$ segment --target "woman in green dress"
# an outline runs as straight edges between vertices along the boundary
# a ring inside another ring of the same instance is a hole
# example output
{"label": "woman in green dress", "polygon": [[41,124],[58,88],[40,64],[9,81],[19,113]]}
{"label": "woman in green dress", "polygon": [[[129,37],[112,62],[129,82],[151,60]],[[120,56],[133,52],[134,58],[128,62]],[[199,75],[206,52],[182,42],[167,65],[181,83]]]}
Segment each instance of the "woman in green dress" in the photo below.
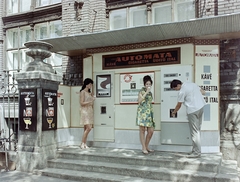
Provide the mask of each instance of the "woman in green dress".
{"label": "woman in green dress", "polygon": [[[152,97],[151,87],[153,82],[150,76],[149,75],[145,75],[143,79],[144,87],[139,91],[138,98],[138,105],[137,114],[136,123],[139,127],[140,136],[140,140],[142,145],[142,151],[144,154],[148,154],[149,152],[153,152],[153,150],[149,149],[149,143],[152,137],[154,130],[155,126],[155,122],[153,116],[153,110],[152,103],[153,95]],[[147,130],[147,134],[145,138],[145,130]]]}

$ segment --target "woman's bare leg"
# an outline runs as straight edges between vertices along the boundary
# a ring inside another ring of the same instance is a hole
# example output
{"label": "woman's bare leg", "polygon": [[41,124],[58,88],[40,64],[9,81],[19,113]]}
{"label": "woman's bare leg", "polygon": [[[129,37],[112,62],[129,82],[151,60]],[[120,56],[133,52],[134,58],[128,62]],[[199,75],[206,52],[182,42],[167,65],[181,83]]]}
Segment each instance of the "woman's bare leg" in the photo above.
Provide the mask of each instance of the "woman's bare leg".
{"label": "woman's bare leg", "polygon": [[92,125],[90,124],[86,124],[88,125],[84,125],[84,130],[82,139],[82,143],[86,144],[87,139],[88,135],[92,128]]}
{"label": "woman's bare leg", "polygon": [[149,144],[153,134],[154,130],[154,128],[152,127],[148,127],[147,130],[147,134],[145,143],[146,149],[146,150],[151,151],[149,148]]}
{"label": "woman's bare leg", "polygon": [[145,127],[143,126],[139,126],[139,127],[140,141],[142,145],[142,151],[146,151],[147,149],[145,143],[146,143],[145,140]]}

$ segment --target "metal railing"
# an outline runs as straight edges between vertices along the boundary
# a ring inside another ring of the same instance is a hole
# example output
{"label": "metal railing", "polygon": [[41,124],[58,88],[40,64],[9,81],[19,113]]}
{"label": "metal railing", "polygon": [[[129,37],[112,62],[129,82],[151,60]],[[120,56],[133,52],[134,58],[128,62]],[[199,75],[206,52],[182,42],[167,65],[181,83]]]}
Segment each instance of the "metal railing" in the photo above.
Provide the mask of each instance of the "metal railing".
{"label": "metal railing", "polygon": [[5,153],[6,166],[6,170],[9,170],[8,165],[8,155],[9,151],[17,151],[18,131],[18,114],[19,110],[18,103],[18,89],[16,81],[14,75],[14,73],[21,71],[19,70],[4,70],[0,76],[0,152]]}

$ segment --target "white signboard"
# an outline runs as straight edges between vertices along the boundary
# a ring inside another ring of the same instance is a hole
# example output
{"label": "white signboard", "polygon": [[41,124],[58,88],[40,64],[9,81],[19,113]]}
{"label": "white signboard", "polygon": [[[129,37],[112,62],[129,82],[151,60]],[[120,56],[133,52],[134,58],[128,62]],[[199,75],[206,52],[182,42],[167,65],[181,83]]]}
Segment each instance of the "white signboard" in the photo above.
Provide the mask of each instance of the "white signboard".
{"label": "white signboard", "polygon": [[195,79],[197,84],[206,92],[205,97],[204,97],[207,104],[204,108],[203,121],[202,126],[202,130],[218,130],[219,110],[219,55],[219,50],[218,45],[201,45],[197,46],[196,47],[196,51],[195,56],[196,64]]}
{"label": "white signboard", "polygon": [[152,79],[153,83],[151,91],[154,98],[154,72],[146,72],[144,73],[125,73],[120,75],[120,103],[138,103],[138,94],[141,88],[144,87],[143,78],[144,76],[149,75]]}

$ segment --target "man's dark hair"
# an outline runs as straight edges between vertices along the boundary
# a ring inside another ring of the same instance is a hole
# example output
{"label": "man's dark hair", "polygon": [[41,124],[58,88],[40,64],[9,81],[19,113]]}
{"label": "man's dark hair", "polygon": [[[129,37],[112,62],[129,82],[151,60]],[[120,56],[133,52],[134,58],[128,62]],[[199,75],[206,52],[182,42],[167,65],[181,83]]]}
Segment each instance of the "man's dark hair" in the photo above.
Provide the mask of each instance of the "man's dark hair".
{"label": "man's dark hair", "polygon": [[178,84],[182,85],[181,84],[183,83],[179,80],[175,79],[170,83],[170,87],[173,88],[177,87]]}

